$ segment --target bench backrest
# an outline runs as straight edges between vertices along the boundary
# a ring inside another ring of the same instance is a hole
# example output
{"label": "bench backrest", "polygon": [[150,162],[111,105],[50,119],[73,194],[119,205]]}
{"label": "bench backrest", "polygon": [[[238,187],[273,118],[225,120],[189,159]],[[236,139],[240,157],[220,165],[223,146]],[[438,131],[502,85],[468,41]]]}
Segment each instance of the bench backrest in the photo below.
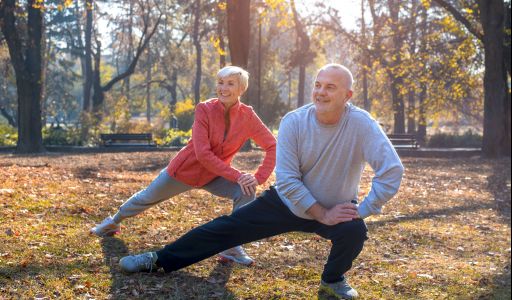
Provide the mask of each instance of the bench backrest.
{"label": "bench backrest", "polygon": [[416,139],[415,135],[411,134],[389,134],[387,135],[389,139]]}
{"label": "bench backrest", "polygon": [[148,140],[152,140],[152,134],[150,133],[130,134],[131,133],[119,133],[115,134],[101,134],[100,136],[101,140]]}

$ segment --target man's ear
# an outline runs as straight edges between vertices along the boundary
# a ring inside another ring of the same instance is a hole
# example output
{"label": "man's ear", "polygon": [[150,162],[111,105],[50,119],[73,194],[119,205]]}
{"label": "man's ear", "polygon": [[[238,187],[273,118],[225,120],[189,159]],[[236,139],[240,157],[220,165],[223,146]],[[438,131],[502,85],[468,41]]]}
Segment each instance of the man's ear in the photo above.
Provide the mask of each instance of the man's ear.
{"label": "man's ear", "polygon": [[346,100],[347,102],[352,98],[353,94],[352,90],[349,90],[347,93],[348,98]]}

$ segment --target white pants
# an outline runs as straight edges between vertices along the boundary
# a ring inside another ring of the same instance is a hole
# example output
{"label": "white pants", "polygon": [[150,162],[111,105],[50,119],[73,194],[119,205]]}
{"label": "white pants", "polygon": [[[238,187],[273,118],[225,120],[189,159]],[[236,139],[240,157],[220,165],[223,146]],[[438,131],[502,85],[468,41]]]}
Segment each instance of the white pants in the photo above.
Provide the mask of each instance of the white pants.
{"label": "white pants", "polygon": [[[167,174],[167,170],[163,169],[157,177],[144,189],[136,193],[120,206],[119,211],[115,214],[113,218],[116,223],[120,223],[124,219],[134,216],[159,203],[184,192],[194,189],[193,187],[178,181]],[[233,211],[255,199],[255,195],[244,195],[239,185],[230,181],[222,177],[218,177],[201,188],[214,195],[225,198],[231,198],[233,201]]]}

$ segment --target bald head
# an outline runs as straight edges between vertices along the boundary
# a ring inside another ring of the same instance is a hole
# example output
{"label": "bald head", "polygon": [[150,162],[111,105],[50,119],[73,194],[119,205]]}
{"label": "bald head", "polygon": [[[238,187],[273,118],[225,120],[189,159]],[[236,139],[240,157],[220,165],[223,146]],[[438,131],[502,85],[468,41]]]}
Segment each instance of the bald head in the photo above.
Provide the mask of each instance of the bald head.
{"label": "bald head", "polygon": [[348,90],[352,90],[353,80],[353,76],[349,69],[344,66],[340,64],[331,63],[326,65],[319,69],[318,73],[329,70],[330,71],[336,71],[340,75],[342,82],[343,87],[347,88]]}

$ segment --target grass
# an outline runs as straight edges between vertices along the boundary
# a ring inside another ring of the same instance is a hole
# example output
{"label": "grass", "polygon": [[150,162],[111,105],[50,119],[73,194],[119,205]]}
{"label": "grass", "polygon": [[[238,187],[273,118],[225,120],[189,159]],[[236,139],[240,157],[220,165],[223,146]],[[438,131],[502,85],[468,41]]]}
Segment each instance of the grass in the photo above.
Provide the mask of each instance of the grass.
{"label": "grass", "polygon": [[[257,260],[255,266],[249,268],[230,264],[224,265],[211,258],[177,272],[128,275],[121,273],[117,265],[119,258],[127,254],[157,249],[198,225],[231,211],[231,200],[216,198],[201,190],[188,192],[165,202],[139,216],[126,221],[120,235],[103,239],[88,235],[89,228],[113,212],[129,196],[147,185],[175,153],[118,153],[110,154],[19,156],[0,154],[0,299],[271,299],[316,299],[321,271],[329,251],[329,242],[312,234],[292,233],[248,244],[245,249]],[[510,216],[510,160],[458,159],[413,159],[405,158],[406,174],[399,194],[389,202],[382,215],[367,219],[370,237],[348,276],[364,299],[511,299],[510,275],[511,241]],[[260,152],[250,152],[238,155],[234,162],[239,169],[250,171],[256,168],[260,160]],[[361,197],[369,190],[372,173],[368,168],[364,174],[361,187]]]}

